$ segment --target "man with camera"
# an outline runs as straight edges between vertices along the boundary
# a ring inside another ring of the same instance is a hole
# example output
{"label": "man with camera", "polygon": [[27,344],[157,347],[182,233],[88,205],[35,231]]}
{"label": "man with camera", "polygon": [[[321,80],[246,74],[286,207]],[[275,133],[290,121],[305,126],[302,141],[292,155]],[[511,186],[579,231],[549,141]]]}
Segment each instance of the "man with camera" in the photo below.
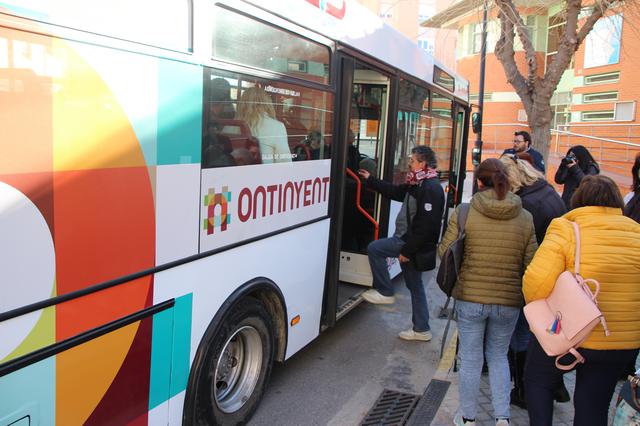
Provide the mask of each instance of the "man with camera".
{"label": "man with camera", "polygon": [[545,172],[545,163],[542,154],[535,150],[531,146],[531,137],[529,133],[525,131],[517,131],[514,133],[513,148],[504,150],[503,154],[513,154],[517,155],[520,153],[528,153],[533,159],[533,166],[538,170],[544,174]]}

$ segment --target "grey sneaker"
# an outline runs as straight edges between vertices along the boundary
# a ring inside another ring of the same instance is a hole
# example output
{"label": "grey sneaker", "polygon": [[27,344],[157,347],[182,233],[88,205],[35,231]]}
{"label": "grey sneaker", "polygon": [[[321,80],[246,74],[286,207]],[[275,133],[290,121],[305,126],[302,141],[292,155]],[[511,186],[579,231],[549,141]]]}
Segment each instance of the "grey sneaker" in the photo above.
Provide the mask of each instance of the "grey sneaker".
{"label": "grey sneaker", "polygon": [[412,329],[402,331],[398,334],[401,339],[413,341],[424,341],[426,342],[432,340],[432,333],[429,331],[421,332],[417,332]]}
{"label": "grey sneaker", "polygon": [[366,301],[373,304],[392,304],[396,301],[394,296],[385,296],[381,294],[375,289],[370,289],[362,294],[362,298]]}
{"label": "grey sneaker", "polygon": [[509,419],[502,418],[500,419],[496,419],[496,421],[495,425],[498,426],[509,426],[510,424]]}

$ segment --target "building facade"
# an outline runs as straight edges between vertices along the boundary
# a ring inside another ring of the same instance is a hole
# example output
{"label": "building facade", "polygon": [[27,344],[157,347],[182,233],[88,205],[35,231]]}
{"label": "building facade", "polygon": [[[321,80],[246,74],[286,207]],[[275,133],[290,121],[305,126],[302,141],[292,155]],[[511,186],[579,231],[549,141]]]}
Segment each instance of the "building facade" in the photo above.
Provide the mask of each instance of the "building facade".
{"label": "building facade", "polygon": [[[552,136],[549,148],[550,156],[548,176],[552,177],[558,162],[570,146],[581,144],[588,148],[601,165],[603,172],[615,178],[623,189],[630,183],[630,167],[636,152],[640,151],[640,129],[637,103],[640,93],[640,79],[636,70],[640,64],[640,50],[634,48],[640,40],[638,11],[622,8],[608,11],[599,21],[576,52],[569,68],[565,72],[551,101],[553,111]],[[486,69],[483,123],[483,157],[499,155],[505,148],[510,148],[514,130],[529,130],[526,113],[516,92],[506,80],[504,71],[493,50],[499,37],[500,25],[496,7],[488,12]],[[480,70],[480,53],[482,33],[482,11],[474,1],[460,0],[423,22],[423,26],[434,28],[447,28],[457,31],[456,56],[456,70],[470,81],[471,102],[477,102]],[[536,2],[536,7],[529,7],[520,1],[519,12],[528,30],[537,55],[539,74],[543,74],[556,54],[566,25],[565,8],[562,2],[550,1],[543,6]],[[515,47],[517,64],[523,75],[527,73],[524,50],[516,35]],[[585,20],[592,10],[584,8],[580,18]]]}
{"label": "building facade", "polygon": [[455,49],[456,43],[456,30],[444,28],[429,28],[419,25],[423,22],[449,6],[451,0],[356,0],[378,15],[384,22],[401,32],[407,37],[414,41],[423,49],[438,59],[442,64],[451,69],[455,69],[456,65]]}

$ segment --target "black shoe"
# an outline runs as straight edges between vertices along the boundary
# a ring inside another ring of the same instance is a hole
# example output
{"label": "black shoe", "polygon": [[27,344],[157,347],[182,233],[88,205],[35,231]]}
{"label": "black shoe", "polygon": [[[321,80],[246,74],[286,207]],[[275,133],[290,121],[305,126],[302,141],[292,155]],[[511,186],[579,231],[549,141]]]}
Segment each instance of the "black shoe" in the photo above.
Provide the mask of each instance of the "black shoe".
{"label": "black shoe", "polygon": [[564,384],[563,382],[562,385],[555,389],[553,393],[554,399],[554,401],[561,403],[565,403],[570,401],[570,397],[569,393]]}
{"label": "black shoe", "polygon": [[510,395],[510,404],[518,407],[525,410],[527,409],[526,401],[524,397],[524,393],[519,389],[517,388],[513,388]]}

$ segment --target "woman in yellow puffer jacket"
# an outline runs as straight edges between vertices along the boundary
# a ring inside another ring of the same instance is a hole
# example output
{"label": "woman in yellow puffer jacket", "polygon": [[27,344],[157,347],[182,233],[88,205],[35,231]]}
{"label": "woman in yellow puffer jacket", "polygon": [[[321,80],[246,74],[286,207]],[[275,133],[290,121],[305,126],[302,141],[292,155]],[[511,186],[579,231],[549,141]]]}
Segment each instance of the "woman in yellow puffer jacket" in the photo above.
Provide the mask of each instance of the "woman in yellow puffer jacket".
{"label": "woman in yellow puffer jacket", "polygon": [[[597,326],[579,350],[587,362],[576,367],[576,386],[574,394],[575,425],[606,425],[609,406],[617,380],[625,366],[636,359],[640,345],[640,224],[622,215],[623,201],[618,188],[610,178],[603,176],[589,176],[584,178],[571,200],[573,210],[552,221],[541,245],[524,275],[523,290],[526,302],[546,298],[551,292],[558,276],[565,270],[573,271],[575,255],[575,239],[572,222],[579,224],[581,242],[580,273],[586,279],[595,279],[600,283],[599,306],[606,320],[611,335],[605,336],[602,325]],[[552,425],[553,405],[553,390],[560,382],[565,371],[555,368],[555,357],[548,357],[537,341],[533,338],[529,347],[524,376],[529,417],[531,426]]]}

